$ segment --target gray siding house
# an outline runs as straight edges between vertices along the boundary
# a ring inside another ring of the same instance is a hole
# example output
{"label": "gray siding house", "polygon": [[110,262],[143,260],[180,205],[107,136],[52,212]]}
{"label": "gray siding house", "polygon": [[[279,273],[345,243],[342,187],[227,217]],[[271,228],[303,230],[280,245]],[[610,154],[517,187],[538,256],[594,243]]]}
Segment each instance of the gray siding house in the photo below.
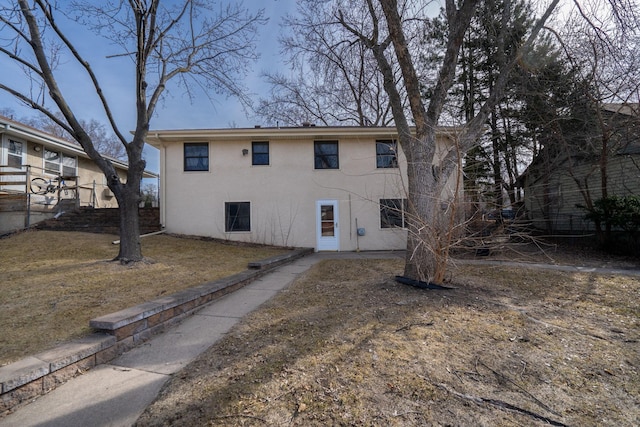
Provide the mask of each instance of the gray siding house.
{"label": "gray siding house", "polygon": [[[583,141],[562,147],[547,146],[539,154],[520,178],[520,184],[524,190],[524,203],[527,214],[536,228],[549,232],[577,234],[591,232],[595,229],[593,223],[584,219],[585,211],[576,205],[586,205],[588,199],[594,201],[602,197],[605,192],[609,196],[640,195],[640,117],[638,113],[638,104],[607,104],[601,107],[604,126],[600,126],[602,133],[595,132],[587,135]],[[607,145],[603,149],[604,140]]]}

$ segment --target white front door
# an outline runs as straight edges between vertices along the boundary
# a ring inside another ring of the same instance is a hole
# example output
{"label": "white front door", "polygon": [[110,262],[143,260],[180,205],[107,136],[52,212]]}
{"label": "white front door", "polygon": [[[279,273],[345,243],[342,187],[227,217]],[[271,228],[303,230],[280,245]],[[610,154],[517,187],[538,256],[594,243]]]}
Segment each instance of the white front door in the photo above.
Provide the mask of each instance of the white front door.
{"label": "white front door", "polygon": [[338,205],[338,201],[334,200],[319,200],[316,202],[317,222],[317,251],[339,251]]}

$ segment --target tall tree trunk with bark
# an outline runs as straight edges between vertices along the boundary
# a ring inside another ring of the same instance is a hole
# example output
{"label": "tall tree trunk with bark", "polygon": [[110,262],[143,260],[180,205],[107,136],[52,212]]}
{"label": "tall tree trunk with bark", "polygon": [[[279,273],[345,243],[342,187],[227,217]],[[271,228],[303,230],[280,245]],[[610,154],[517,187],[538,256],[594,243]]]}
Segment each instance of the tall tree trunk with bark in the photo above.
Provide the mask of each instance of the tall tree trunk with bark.
{"label": "tall tree trunk with bark", "polygon": [[[387,23],[390,39],[403,76],[403,80],[416,130],[415,137],[408,132],[408,121],[398,96],[390,96],[394,119],[399,130],[401,146],[407,158],[409,214],[407,251],[404,276],[420,280],[438,283],[444,280],[449,249],[448,240],[452,215],[447,195],[443,194],[444,186],[458,165],[457,153],[448,146],[449,152],[441,159],[436,159],[436,137],[438,121],[445,104],[447,93],[453,82],[459,52],[463,37],[471,19],[477,0],[467,0],[458,11],[451,0],[447,2],[447,12],[449,23],[449,36],[444,60],[428,108],[425,108],[419,81],[409,50],[396,0],[380,0],[382,8]],[[383,52],[378,52],[376,58],[379,64],[387,60]],[[384,87],[389,90],[399,92],[394,84]]]}
{"label": "tall tree trunk with bark", "polygon": [[[110,186],[117,200],[120,212],[120,247],[117,259],[122,263],[126,263],[139,261],[143,258],[141,245],[139,219],[139,206],[141,198],[141,178],[144,172],[145,166],[141,151],[142,143],[132,144],[128,145],[129,158],[137,158],[141,160],[129,166],[126,186],[119,182],[112,182]],[[139,133],[146,136],[146,131]],[[143,142],[144,138],[140,140]]]}
{"label": "tall tree trunk with bark", "polygon": [[[453,83],[462,41],[479,0],[464,0],[457,8],[455,0],[446,0],[446,16],[448,28],[444,57],[427,106],[423,98],[418,76],[409,51],[409,46],[403,28],[397,0],[379,0],[388,29],[389,36],[385,43],[393,45],[395,56],[402,74],[402,84],[409,102],[412,120],[415,124],[416,133],[413,137],[409,131],[409,121],[403,107],[396,82],[392,80],[391,68],[384,53],[386,45],[367,40],[385,78],[385,89],[388,93],[401,145],[408,161],[408,182],[410,217],[405,276],[426,281],[441,282],[445,275],[449,248],[456,217],[455,202],[451,203],[451,196],[443,193],[445,185],[458,169],[462,154],[475,145],[492,110],[505,91],[509,73],[529,47],[560,0],[553,0],[543,16],[533,28],[529,37],[520,50],[508,58],[504,57],[488,98],[475,115],[466,125],[452,147],[441,156],[436,156],[436,133],[441,114],[447,101],[448,92]],[[504,6],[502,19],[505,23],[511,11],[510,2],[506,1]],[[497,41],[503,48],[505,33],[497,34]],[[372,0],[367,0],[372,17],[376,20]]]}

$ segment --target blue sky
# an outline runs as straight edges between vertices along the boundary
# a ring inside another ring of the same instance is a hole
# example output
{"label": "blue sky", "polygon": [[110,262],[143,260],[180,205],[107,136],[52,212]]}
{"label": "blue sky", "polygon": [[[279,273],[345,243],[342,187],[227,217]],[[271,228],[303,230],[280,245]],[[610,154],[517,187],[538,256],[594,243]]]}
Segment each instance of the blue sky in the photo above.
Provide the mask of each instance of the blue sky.
{"label": "blue sky", "polygon": [[[151,129],[199,128],[252,127],[258,123],[255,118],[247,117],[236,99],[217,96],[213,102],[201,92],[196,92],[196,99],[190,100],[177,86],[170,86],[168,96],[157,105],[156,113],[151,122]],[[105,57],[118,51],[102,38],[94,35],[85,29],[79,28],[68,35],[91,64],[99,79],[108,99],[121,131],[127,132],[135,127],[135,106],[133,100],[133,83],[130,77],[121,75],[118,71],[118,62],[126,59],[109,59]],[[265,95],[265,85],[260,76],[263,71],[276,69],[285,67],[279,54],[278,37],[280,33],[280,24],[284,13],[295,11],[295,0],[244,0],[245,6],[251,10],[264,9],[269,20],[267,24],[260,27],[257,48],[261,55],[260,60],[253,65],[253,71],[244,82],[250,93]],[[95,118],[106,123],[102,110],[91,86],[78,77],[82,74],[72,60],[68,58],[61,62],[56,71],[64,94],[78,116],[83,119]],[[15,65],[8,62],[4,57],[0,57],[0,66],[3,70],[1,80],[5,83],[11,83],[5,77],[15,75],[18,83],[23,89],[28,90],[23,74]],[[10,95],[0,91],[0,107],[12,108],[18,117],[33,115],[33,111],[23,106]],[[148,162],[151,169],[156,169],[153,153],[149,153]],[[257,95],[253,98],[257,101]]]}

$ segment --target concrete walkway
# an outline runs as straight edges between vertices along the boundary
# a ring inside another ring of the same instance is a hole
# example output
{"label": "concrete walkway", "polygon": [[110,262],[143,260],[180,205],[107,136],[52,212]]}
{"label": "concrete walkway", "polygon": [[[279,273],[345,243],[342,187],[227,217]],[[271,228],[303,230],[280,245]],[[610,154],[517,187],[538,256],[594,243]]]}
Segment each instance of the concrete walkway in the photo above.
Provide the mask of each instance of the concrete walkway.
{"label": "concrete walkway", "polygon": [[101,365],[73,379],[0,420],[0,427],[26,427],[30,426],[51,427],[97,427],[101,426],[120,427],[131,426],[148,405],[152,403],[160,390],[173,374],[183,368],[228,332],[241,318],[255,309],[292,283],[295,278],[320,260],[330,258],[404,258],[404,252],[363,252],[359,253],[318,253],[298,259],[271,272],[247,286],[211,303],[176,326],[129,351],[105,365]]}
{"label": "concrete walkway", "polygon": [[506,261],[482,260],[453,260],[453,262],[458,264],[479,265],[488,265],[503,266],[523,268],[539,269],[581,273],[589,273],[634,276],[640,276],[640,264],[638,268],[613,268],[603,267],[581,266],[562,265],[535,263],[530,263]]}

